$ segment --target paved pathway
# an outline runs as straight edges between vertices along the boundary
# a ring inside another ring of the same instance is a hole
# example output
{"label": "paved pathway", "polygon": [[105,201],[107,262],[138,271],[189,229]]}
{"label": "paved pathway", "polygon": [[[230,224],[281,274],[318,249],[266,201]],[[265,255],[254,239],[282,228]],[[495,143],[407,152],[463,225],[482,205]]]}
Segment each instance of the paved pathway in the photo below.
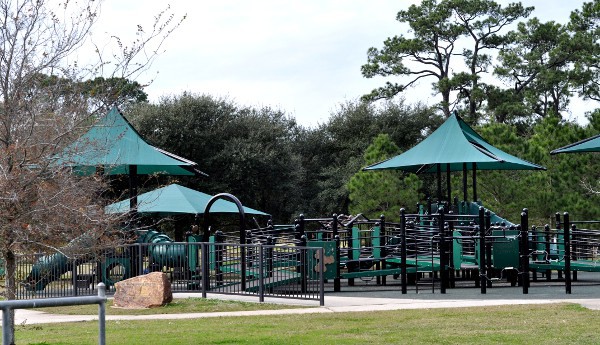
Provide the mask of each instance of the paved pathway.
{"label": "paved pathway", "polygon": [[[318,303],[314,301],[294,300],[274,298],[267,298],[264,302],[307,306],[307,308],[301,308],[274,310],[246,311],[209,313],[169,314],[145,315],[107,315],[106,320],[159,320],[236,316],[269,315],[330,313],[364,311],[377,311],[407,309],[445,308],[466,307],[479,307],[504,305],[565,303],[577,303],[591,309],[600,310],[600,298],[575,298],[571,295],[556,296],[547,299],[545,295],[535,296],[527,296],[514,295],[510,298],[502,298],[496,295],[470,295],[469,299],[461,296],[443,295],[405,295],[400,298],[370,297],[348,297],[336,295],[325,297],[326,305],[318,308]],[[50,314],[37,310],[22,310],[16,310],[15,324],[30,324],[85,321],[98,320],[96,315],[62,315]],[[256,301],[256,297],[250,296],[212,295],[211,293],[210,298],[231,299],[246,301]],[[175,298],[197,297],[197,294],[175,294]]]}

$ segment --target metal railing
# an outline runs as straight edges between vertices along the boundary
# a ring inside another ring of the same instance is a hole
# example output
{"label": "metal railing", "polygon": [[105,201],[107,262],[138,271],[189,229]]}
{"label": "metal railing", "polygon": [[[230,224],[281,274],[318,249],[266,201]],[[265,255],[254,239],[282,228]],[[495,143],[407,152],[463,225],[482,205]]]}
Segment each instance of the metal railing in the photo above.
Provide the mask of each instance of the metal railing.
{"label": "metal railing", "polygon": [[13,343],[11,328],[12,323],[11,310],[21,309],[40,308],[48,307],[99,304],[98,313],[99,328],[98,339],[98,344],[103,345],[106,343],[106,324],[105,320],[106,316],[106,311],[105,307],[106,301],[106,289],[104,283],[99,283],[97,287],[98,292],[97,296],[70,297],[27,300],[16,300],[0,301],[0,309],[2,309],[2,345],[9,345]]}
{"label": "metal railing", "polygon": [[206,297],[207,293],[254,295],[262,302],[267,297],[319,300],[324,306],[324,263],[320,260],[324,248],[263,244],[213,243],[195,242],[170,242],[168,243],[140,243],[104,250],[97,253],[75,258],[68,258],[63,255],[52,254],[21,255],[17,257],[18,286],[17,295],[18,299],[86,295],[95,294],[95,283],[100,282],[105,284],[109,294],[114,292],[115,285],[118,281],[152,272],[163,272],[169,277],[172,292],[196,292]]}

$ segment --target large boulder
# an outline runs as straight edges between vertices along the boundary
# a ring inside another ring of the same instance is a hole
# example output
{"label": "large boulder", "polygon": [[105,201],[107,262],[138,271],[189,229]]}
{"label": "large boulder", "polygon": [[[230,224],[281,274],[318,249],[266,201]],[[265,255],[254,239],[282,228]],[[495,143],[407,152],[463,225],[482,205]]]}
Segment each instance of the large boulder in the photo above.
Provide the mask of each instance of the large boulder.
{"label": "large boulder", "polygon": [[172,301],[173,297],[171,288],[171,284],[166,274],[161,272],[154,272],[148,274],[124,280],[116,283],[115,286],[116,290],[114,296],[113,306],[123,308],[137,309],[159,307],[164,305]]}

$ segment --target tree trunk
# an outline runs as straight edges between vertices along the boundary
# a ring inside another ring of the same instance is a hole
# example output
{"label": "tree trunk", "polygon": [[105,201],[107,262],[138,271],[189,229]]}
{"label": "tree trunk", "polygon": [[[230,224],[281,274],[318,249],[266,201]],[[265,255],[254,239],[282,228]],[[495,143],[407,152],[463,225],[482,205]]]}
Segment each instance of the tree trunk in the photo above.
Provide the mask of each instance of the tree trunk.
{"label": "tree trunk", "polygon": [[[16,300],[16,261],[14,253],[9,249],[7,249],[4,257],[6,265],[5,279],[6,289],[6,300]],[[11,340],[10,344],[14,344],[14,328],[15,322],[14,318],[15,314],[14,309],[11,309],[11,322],[9,325],[9,331]]]}
{"label": "tree trunk", "polygon": [[449,106],[450,106],[450,90],[443,90],[442,93],[443,100],[442,103],[442,108],[445,118],[449,118],[451,114]]}

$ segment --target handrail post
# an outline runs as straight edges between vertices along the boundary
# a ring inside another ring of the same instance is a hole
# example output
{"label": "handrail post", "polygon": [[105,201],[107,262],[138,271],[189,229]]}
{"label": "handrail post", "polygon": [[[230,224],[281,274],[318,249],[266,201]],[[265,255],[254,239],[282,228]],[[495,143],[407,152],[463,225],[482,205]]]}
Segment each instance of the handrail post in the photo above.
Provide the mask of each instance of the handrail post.
{"label": "handrail post", "polygon": [[99,345],[105,345],[106,331],[106,315],[105,311],[106,297],[106,287],[104,283],[97,284],[98,296],[51,298],[32,300],[16,300],[0,301],[0,309],[2,309],[2,345],[9,345],[14,344],[14,335],[12,331],[12,326],[14,322],[12,314],[17,309],[43,308],[48,307],[99,304],[98,315],[99,328],[98,341]]}
{"label": "handrail post", "polygon": [[570,235],[571,237],[570,230],[570,218],[568,212],[564,212],[564,245],[565,273],[564,271],[565,277],[565,284],[566,294],[571,294],[571,260]]}
{"label": "handrail post", "polygon": [[447,267],[447,259],[445,241],[445,218],[444,207],[438,207],[439,221],[438,228],[439,236],[439,240],[440,270],[440,292],[445,295],[446,292],[446,288],[448,284]]}
{"label": "handrail post", "polygon": [[521,246],[522,250],[521,257],[521,272],[522,282],[523,294],[528,294],[529,282],[529,259],[528,222],[528,214],[527,209],[523,209],[523,211],[521,214],[521,234]]}
{"label": "handrail post", "polygon": [[407,294],[407,266],[406,259],[407,261],[406,244],[406,216],[405,209],[401,208],[400,212],[401,218],[400,222],[401,236],[401,278],[402,294]]}
{"label": "handrail post", "polygon": [[99,303],[98,311],[99,329],[99,345],[106,345],[106,285],[102,282],[98,284],[98,297],[103,300]]}
{"label": "handrail post", "polygon": [[[319,291],[320,289],[319,296],[320,306],[324,306],[325,305],[324,300],[324,276],[325,264],[323,259],[320,259],[318,264],[319,266]],[[319,253],[319,258],[324,258],[325,252],[325,248],[321,247],[317,249]]]}
{"label": "handrail post", "polygon": [[202,298],[207,298],[207,290],[209,289],[210,279],[209,252],[208,245],[205,241],[200,244],[201,252],[201,274],[202,284],[201,288]]}
{"label": "handrail post", "polygon": [[479,273],[481,294],[486,294],[487,284],[486,277],[487,279],[486,264],[486,244],[485,231],[486,233],[485,224],[485,214],[484,208],[480,206],[479,209],[479,240],[480,238],[479,247]]}
{"label": "handrail post", "polygon": [[259,302],[263,303],[264,301],[264,268],[263,264],[264,262],[263,258],[264,256],[264,252],[263,245],[259,243],[258,247],[259,251],[259,259],[260,257],[259,264]]}
{"label": "handrail post", "polygon": [[[486,241],[485,251],[486,255],[486,274],[490,276],[493,272],[492,265],[492,246],[493,237],[491,241]],[[490,231],[491,227],[491,214],[489,210],[485,210],[485,226],[486,236],[488,231]],[[492,287],[492,283],[491,279],[486,279],[488,286],[488,287]]]}
{"label": "handrail post", "polygon": [[339,235],[338,228],[337,214],[333,214],[332,219],[332,235],[334,239],[335,243],[335,261],[338,266],[337,272],[334,281],[334,292],[341,292],[341,273],[339,268],[341,257],[341,252],[340,254],[341,247],[341,239]]}
{"label": "handrail post", "polygon": [[7,306],[2,308],[2,329],[3,339],[2,344],[5,345],[10,345],[12,342],[10,329],[12,324],[11,309],[11,308]]}

